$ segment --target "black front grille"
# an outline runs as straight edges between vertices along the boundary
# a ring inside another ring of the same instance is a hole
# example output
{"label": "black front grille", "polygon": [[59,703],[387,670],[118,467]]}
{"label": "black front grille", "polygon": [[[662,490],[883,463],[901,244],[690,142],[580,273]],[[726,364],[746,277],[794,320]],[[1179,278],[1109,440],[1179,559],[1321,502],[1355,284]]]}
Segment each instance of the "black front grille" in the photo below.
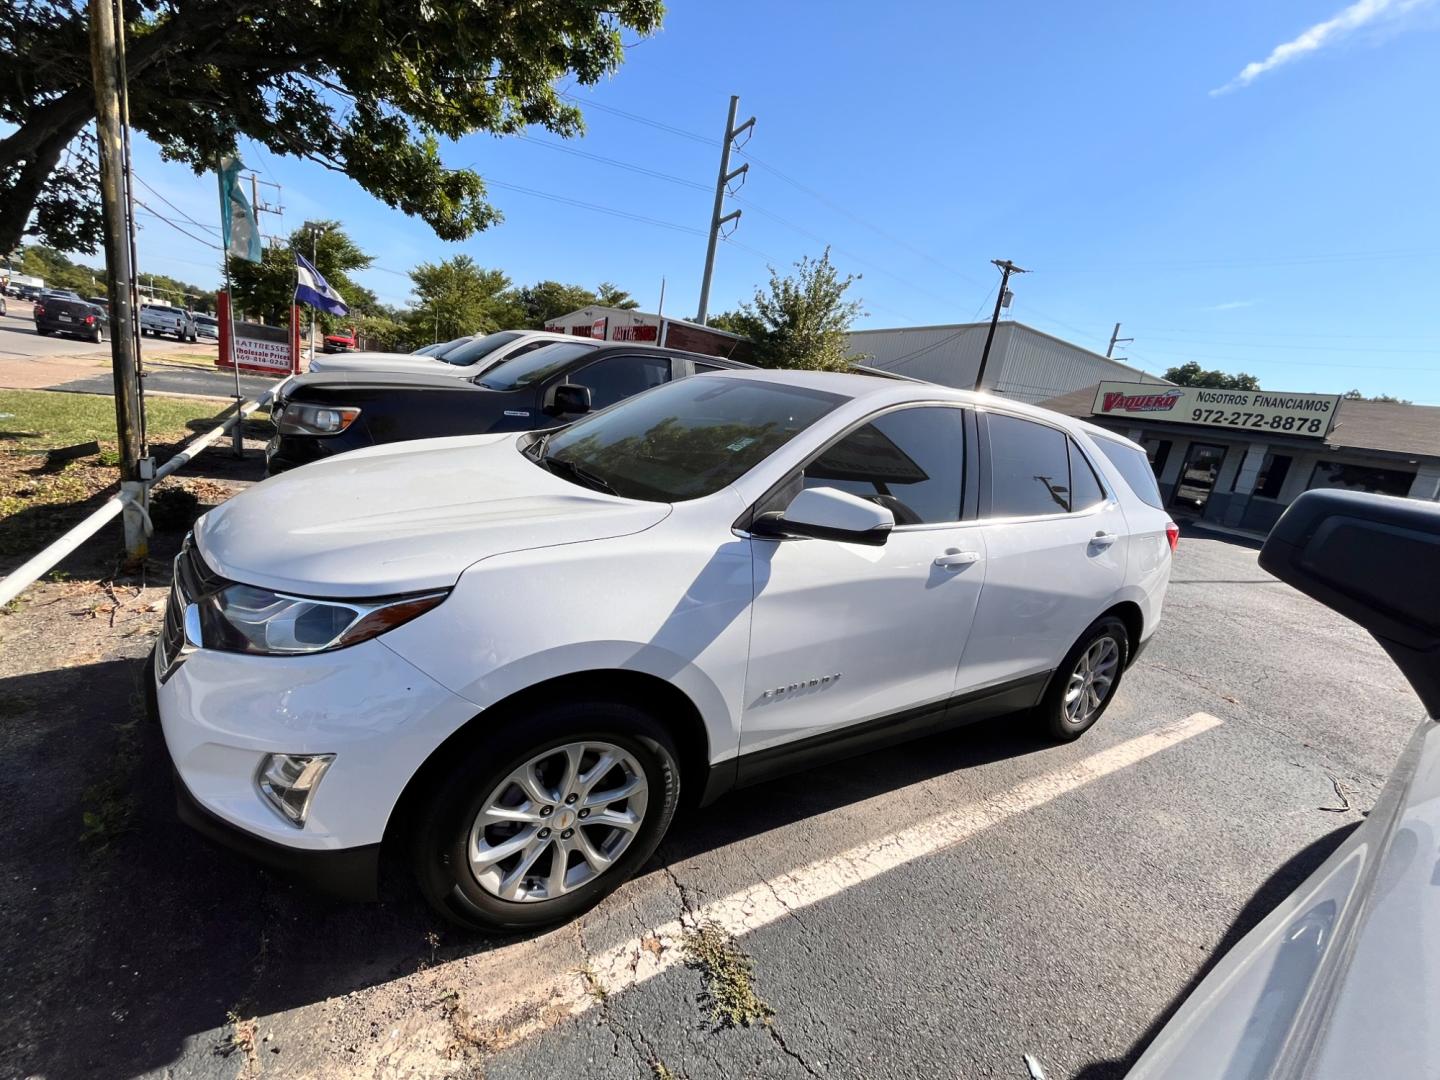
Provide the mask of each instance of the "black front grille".
{"label": "black front grille", "polygon": [[191,536],[187,536],[181,551],[174,563],[173,581],[164,615],[160,645],[162,683],[184,661],[186,643],[184,622],[186,607],[202,597],[220,591],[230,583],[209,569],[200,556]]}

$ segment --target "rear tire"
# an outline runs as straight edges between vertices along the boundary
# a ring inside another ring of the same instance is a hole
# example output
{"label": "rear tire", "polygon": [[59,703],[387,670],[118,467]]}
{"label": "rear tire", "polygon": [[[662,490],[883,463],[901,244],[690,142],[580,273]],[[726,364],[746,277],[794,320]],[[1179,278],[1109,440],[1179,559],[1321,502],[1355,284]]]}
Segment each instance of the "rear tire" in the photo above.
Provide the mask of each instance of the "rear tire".
{"label": "rear tire", "polygon": [[[542,706],[507,719],[502,728],[457,754],[455,763],[420,809],[412,838],[413,865],[421,892],[436,911],[464,928],[493,933],[527,931],[567,921],[590,909],[627,880],[652,855],[669,826],[678,802],[680,783],[677,751],[667,730],[646,711],[621,702],[573,702]],[[605,794],[624,790],[633,785],[634,794],[599,803]],[[518,773],[537,778],[529,793],[514,778]],[[607,754],[617,762],[610,770],[591,776]],[[625,822],[625,827],[608,825],[601,818]]]}
{"label": "rear tire", "polygon": [[1128,630],[1121,620],[1113,616],[1104,616],[1087,628],[1057,668],[1037,709],[1037,717],[1047,732],[1058,741],[1073,741],[1095,724],[1108,707],[1119,687],[1129,656],[1130,648]]}
{"label": "rear tire", "polygon": [[92,343],[99,344],[104,342],[104,330],[98,325],[96,325],[92,332],[91,339]]}

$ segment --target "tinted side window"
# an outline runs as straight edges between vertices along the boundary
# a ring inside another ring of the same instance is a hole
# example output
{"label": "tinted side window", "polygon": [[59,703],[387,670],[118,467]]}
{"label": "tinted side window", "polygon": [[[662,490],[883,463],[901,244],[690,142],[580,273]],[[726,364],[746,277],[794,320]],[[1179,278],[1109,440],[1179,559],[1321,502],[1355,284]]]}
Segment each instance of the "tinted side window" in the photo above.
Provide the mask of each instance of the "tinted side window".
{"label": "tinted side window", "polygon": [[668,381],[671,373],[671,361],[669,357],[618,356],[603,359],[571,375],[566,381],[591,388],[592,409],[598,410]]}
{"label": "tinted side window", "polygon": [[1069,510],[1069,478],[1068,439],[1062,432],[1040,424],[1004,415],[991,414],[988,419],[991,466],[991,514],[996,517],[1027,516],[1061,513]]}
{"label": "tinted side window", "polygon": [[1136,496],[1144,503],[1161,510],[1163,506],[1156,480],[1148,459],[1142,450],[1098,436],[1093,441],[1118,470]]}
{"label": "tinted side window", "polygon": [[1073,441],[1069,441],[1071,488],[1070,507],[1072,511],[1084,510],[1105,501],[1106,494],[1092,467]]}
{"label": "tinted side window", "polygon": [[893,511],[897,525],[958,521],[961,515],[964,456],[963,415],[959,408],[919,407],[889,413],[854,431],[809,464],[802,475],[804,488],[833,487],[872,501]]}

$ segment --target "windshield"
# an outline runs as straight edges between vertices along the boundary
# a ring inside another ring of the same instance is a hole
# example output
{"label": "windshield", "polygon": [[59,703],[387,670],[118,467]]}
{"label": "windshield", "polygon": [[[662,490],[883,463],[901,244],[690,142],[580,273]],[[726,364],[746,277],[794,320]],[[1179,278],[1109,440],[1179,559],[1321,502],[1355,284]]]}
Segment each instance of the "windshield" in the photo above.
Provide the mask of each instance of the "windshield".
{"label": "windshield", "polygon": [[439,360],[459,366],[468,366],[479,361],[496,350],[522,337],[522,331],[500,331],[477,338],[464,340],[452,349],[448,348],[434,354]]}
{"label": "windshield", "polygon": [[502,362],[487,372],[477,385],[496,390],[513,390],[541,383],[559,372],[577,358],[596,348],[595,344],[584,342],[563,342],[538,348]]}
{"label": "windshield", "polygon": [[740,379],[696,376],[658,387],[583,419],[538,444],[538,460],[560,475],[628,498],[672,502],[707,496],[730,484],[842,402],[844,397],[819,391]]}

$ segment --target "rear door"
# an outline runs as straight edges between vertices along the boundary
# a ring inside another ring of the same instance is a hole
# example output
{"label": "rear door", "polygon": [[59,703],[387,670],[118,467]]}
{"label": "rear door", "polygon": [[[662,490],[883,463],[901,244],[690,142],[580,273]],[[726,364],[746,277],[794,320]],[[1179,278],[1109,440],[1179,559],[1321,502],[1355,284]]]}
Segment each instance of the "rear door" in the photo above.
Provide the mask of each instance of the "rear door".
{"label": "rear door", "polygon": [[1063,429],[1031,419],[988,410],[979,416],[986,482],[980,497],[987,563],[985,587],[956,680],[959,692],[1036,677],[1039,687],[1082,633],[1111,603],[1125,582],[1128,527],[1120,505],[1084,452]]}

